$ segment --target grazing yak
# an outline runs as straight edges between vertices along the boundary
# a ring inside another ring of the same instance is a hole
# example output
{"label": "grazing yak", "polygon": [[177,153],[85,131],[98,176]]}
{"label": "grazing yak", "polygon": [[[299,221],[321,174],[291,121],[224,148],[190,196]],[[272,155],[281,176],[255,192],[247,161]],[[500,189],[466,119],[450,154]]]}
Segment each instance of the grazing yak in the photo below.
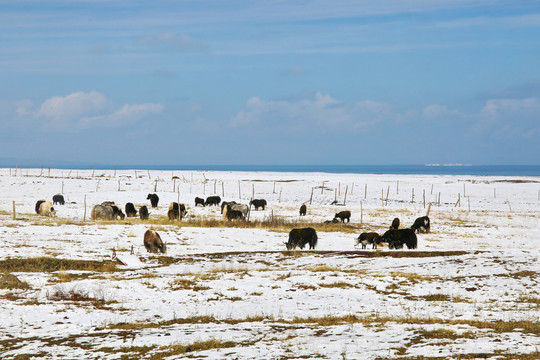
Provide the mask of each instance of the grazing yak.
{"label": "grazing yak", "polygon": [[148,200],[150,200],[151,204],[152,207],[154,208],[158,207],[159,199],[159,198],[157,194],[148,194],[147,199]]}
{"label": "grazing yak", "polygon": [[106,220],[114,220],[115,218],[115,214],[111,205],[95,205],[92,210],[91,213],[91,219],[94,220],[99,220],[97,219]]}
{"label": "grazing yak", "polygon": [[204,199],[199,197],[195,197],[195,206],[200,205],[205,206],[205,201]]}
{"label": "grazing yak", "polygon": [[141,206],[139,209],[139,215],[141,220],[147,220],[149,218],[149,214],[147,206]]}
{"label": "grazing yak", "polygon": [[289,234],[289,239],[287,243],[285,243],[287,250],[293,250],[297,247],[303,249],[307,243],[309,245],[309,249],[315,249],[317,242],[318,238],[315,229],[311,228],[299,228],[295,229],[292,229]]}
{"label": "grazing yak", "polygon": [[408,249],[417,249],[417,237],[413,229],[400,229],[398,230],[390,230],[386,231],[382,237],[382,241],[388,243],[389,249],[401,249],[405,244]]}
{"label": "grazing yak", "polygon": [[[124,214],[113,202],[107,201],[109,202],[104,202],[100,205],[95,205],[92,210],[91,215],[91,219],[95,220],[99,219],[104,220],[114,220],[119,218],[124,220],[125,216]],[[111,204],[113,205],[108,205]]]}
{"label": "grazing yak", "polygon": [[265,210],[265,206],[267,205],[267,201],[264,199],[255,199],[250,201],[250,206],[252,205],[254,206],[256,211],[258,211],[259,208],[262,207],[262,210]]}
{"label": "grazing yak", "polygon": [[244,204],[235,204],[231,206],[231,209],[235,211],[239,211],[242,212],[243,216],[246,217],[250,210],[248,205]]}
{"label": "grazing yak", "polygon": [[221,202],[221,198],[218,196],[210,196],[206,198],[205,205],[210,205],[208,206],[214,205],[219,206]]}
{"label": "grazing yak", "polygon": [[113,204],[114,205],[106,205],[109,206],[113,209],[114,217],[116,219],[121,218],[119,219],[124,219],[125,217],[125,215],[118,206]]}
{"label": "grazing yak", "polygon": [[53,203],[53,205],[65,205],[65,201],[63,195],[57,194],[52,197]]}
{"label": "grazing yak", "polygon": [[355,242],[354,246],[358,246],[356,245],[362,244],[362,249],[366,248],[367,244],[372,244],[372,249],[376,249],[378,244],[382,243],[382,238],[378,233],[374,232],[368,232],[370,233],[364,232],[366,233],[361,233],[357,239],[355,239]]}
{"label": "grazing yak", "polygon": [[166,245],[165,245],[157,232],[153,230],[147,230],[144,235],[144,245],[147,251],[148,252],[152,253],[156,253],[160,252],[162,253],[166,253]]}
{"label": "grazing yak", "polygon": [[186,205],[182,203],[172,202],[169,206],[169,211],[176,211],[178,212],[177,217],[180,216],[183,218],[187,215],[187,211],[185,206]]}
{"label": "grazing yak", "polygon": [[416,219],[414,223],[410,228],[419,233],[429,233],[430,229],[430,220],[428,216],[424,216]]}
{"label": "grazing yak", "polygon": [[299,212],[300,216],[305,216],[307,212],[307,207],[304,203],[303,205],[301,205]]}
{"label": "grazing yak", "polygon": [[42,203],[46,202],[46,200],[38,200],[35,205],[35,210],[36,214],[40,215],[40,207]]}
{"label": "grazing yak", "polygon": [[399,229],[400,222],[399,218],[394,218],[394,219],[391,224],[390,228],[391,230],[395,230]]}
{"label": "grazing yak", "polygon": [[231,206],[232,205],[226,205],[223,211],[223,219],[226,220],[230,221],[234,219],[237,219],[242,220],[245,218],[243,213],[242,212],[238,210],[234,210]]}
{"label": "grazing yak", "polygon": [[133,217],[137,216],[137,211],[133,203],[129,202],[125,204],[125,213],[127,217]]}
{"label": "grazing yak", "polygon": [[346,220],[348,221],[346,222],[350,222],[351,212],[349,211],[342,211],[340,212],[335,214],[334,220],[335,219],[340,219],[342,223]]}
{"label": "grazing yak", "polygon": [[39,215],[45,216],[54,217],[56,213],[54,208],[51,206],[53,205],[51,202],[47,201],[43,202],[42,202],[39,207]]}
{"label": "grazing yak", "polygon": [[223,201],[221,205],[221,212],[223,215],[224,209],[225,209],[227,205],[232,205],[230,206],[237,204],[235,201],[228,201],[230,202]]}

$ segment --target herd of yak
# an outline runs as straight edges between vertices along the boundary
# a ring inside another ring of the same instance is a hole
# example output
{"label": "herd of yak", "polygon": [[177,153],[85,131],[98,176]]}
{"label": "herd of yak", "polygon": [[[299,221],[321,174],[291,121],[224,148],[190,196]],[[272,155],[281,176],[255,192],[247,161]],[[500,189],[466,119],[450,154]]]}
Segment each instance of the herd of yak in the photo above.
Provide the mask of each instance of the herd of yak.
{"label": "herd of yak", "polygon": [[[382,236],[375,232],[364,232],[355,239],[355,246],[362,245],[362,249],[366,248],[369,243],[375,250],[379,244],[386,243],[389,249],[402,249],[405,245],[409,249],[417,249],[417,232],[430,232],[430,220],[427,215],[416,219],[412,227],[399,229],[400,223],[399,217],[394,219],[389,229]],[[210,196],[206,199],[195,197],[195,206],[221,206],[221,212],[225,220],[246,219],[252,205],[257,211],[260,207],[264,210],[267,203],[265,199],[254,199],[250,201],[249,206],[245,204],[239,204],[234,201],[222,202],[220,196]],[[133,203],[129,202],[124,206],[125,214],[113,201],[107,201],[93,207],[91,214],[93,220],[101,219],[106,220],[124,219],[126,217],[137,217],[137,212],[141,220],[148,220],[149,214],[147,206],[140,206],[138,212]],[[315,229],[311,228],[297,228],[290,231],[288,240],[285,244],[288,250],[302,249],[308,244],[310,249],[315,249],[318,239]],[[154,253],[166,253],[166,245],[155,230],[147,230],[144,235],[144,245],[147,251]],[[36,201],[35,210],[37,214],[45,216],[56,216],[53,204],[65,205],[63,195],[53,195],[53,202],[42,200]],[[169,220],[182,219],[187,213],[185,205],[181,203],[173,202],[169,205],[168,216]],[[351,211],[342,211],[335,214],[334,218],[324,222],[350,222]],[[158,208],[159,198],[157,194],[148,194],[147,198],[153,208]],[[302,204],[299,212],[300,216],[305,216],[307,212],[307,206]]]}

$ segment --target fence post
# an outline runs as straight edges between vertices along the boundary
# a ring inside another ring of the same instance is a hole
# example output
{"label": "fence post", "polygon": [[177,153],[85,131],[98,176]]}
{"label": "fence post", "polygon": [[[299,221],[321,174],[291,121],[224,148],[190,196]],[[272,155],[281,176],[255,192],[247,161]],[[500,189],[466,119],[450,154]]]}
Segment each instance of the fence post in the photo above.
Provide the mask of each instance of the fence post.
{"label": "fence post", "polygon": [[17,219],[16,218],[16,208],[15,201],[12,201],[13,213],[13,220]]}
{"label": "fence post", "polygon": [[344,201],[343,202],[344,206],[346,205],[346,201],[348,189],[348,185],[347,184],[345,193],[344,197]]}
{"label": "fence post", "polygon": [[84,210],[83,221],[87,220],[86,219],[86,194],[84,197]]}
{"label": "fence post", "polygon": [[310,199],[310,206],[312,203],[312,201],[314,188],[312,186],[312,189]]}
{"label": "fence post", "polygon": [[368,198],[367,197],[367,182],[365,185],[365,190],[364,199]]}

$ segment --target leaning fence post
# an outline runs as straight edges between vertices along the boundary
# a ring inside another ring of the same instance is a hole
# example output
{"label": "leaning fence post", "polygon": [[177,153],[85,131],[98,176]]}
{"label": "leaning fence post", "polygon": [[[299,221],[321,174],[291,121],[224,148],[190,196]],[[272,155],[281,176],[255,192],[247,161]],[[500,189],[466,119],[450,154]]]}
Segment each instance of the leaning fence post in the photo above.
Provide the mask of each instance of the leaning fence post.
{"label": "leaning fence post", "polygon": [[346,186],[346,190],[345,192],[343,204],[344,206],[346,205],[346,201],[348,189],[348,185]]}
{"label": "leaning fence post", "polygon": [[310,199],[310,206],[312,204],[313,192],[314,191],[312,186],[312,189]]}

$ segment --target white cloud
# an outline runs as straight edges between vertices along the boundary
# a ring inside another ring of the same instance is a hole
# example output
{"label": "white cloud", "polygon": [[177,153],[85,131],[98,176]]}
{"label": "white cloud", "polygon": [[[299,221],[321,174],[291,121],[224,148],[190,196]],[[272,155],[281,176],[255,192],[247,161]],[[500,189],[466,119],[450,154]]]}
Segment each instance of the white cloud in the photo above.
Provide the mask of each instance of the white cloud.
{"label": "white cloud", "polygon": [[164,110],[164,106],[160,104],[147,103],[143,104],[127,104],[118,110],[112,113],[99,116],[89,117],[83,117],[80,121],[80,125],[83,127],[112,127],[121,126],[141,119],[147,116],[158,114]]}
{"label": "white cloud", "polygon": [[486,101],[484,108],[482,109],[482,113],[487,116],[492,118],[495,117],[499,117],[505,114],[512,113],[528,113],[533,112],[538,114],[540,110],[540,102],[538,98],[529,98],[525,99],[494,99]]}
{"label": "white cloud", "polygon": [[88,93],[80,92],[75,92],[64,97],[56,96],[45,101],[40,107],[35,114],[38,117],[48,119],[51,126],[63,126],[68,124],[81,117],[90,114],[94,114],[106,110],[110,105],[105,96],[99,92],[93,91]]}
{"label": "white cloud", "polygon": [[537,120],[540,119],[540,98],[526,98],[524,99],[492,99],[487,101],[478,115],[479,119],[474,129],[477,132],[493,131],[496,136],[502,138],[514,137],[529,138],[540,135],[540,122]]}
{"label": "white cloud", "polygon": [[459,113],[457,110],[453,110],[448,108],[449,107],[445,105],[434,104],[426,106],[422,109],[422,113],[423,117],[430,119],[442,118],[452,116],[458,115]]}
{"label": "white cloud", "polygon": [[234,127],[256,125],[282,125],[292,128],[304,126],[315,126],[321,129],[331,129],[346,126],[357,128],[369,126],[382,121],[400,121],[404,116],[395,112],[391,104],[369,100],[349,104],[318,92],[313,97],[292,101],[266,101],[254,96],[248,100],[246,105],[247,109],[239,112],[230,120],[230,125]]}
{"label": "white cloud", "polygon": [[[49,130],[76,131],[83,128],[102,127],[117,127],[141,120],[148,116],[160,113],[164,110],[164,106],[160,104],[147,103],[139,104],[126,104],[120,107],[114,104],[102,94],[96,91],[86,92],[75,92],[66,96],[55,96],[46,100],[35,109],[31,101],[25,100],[14,103],[13,112],[22,120],[41,121],[41,126]],[[37,122],[34,126],[39,125]]]}

